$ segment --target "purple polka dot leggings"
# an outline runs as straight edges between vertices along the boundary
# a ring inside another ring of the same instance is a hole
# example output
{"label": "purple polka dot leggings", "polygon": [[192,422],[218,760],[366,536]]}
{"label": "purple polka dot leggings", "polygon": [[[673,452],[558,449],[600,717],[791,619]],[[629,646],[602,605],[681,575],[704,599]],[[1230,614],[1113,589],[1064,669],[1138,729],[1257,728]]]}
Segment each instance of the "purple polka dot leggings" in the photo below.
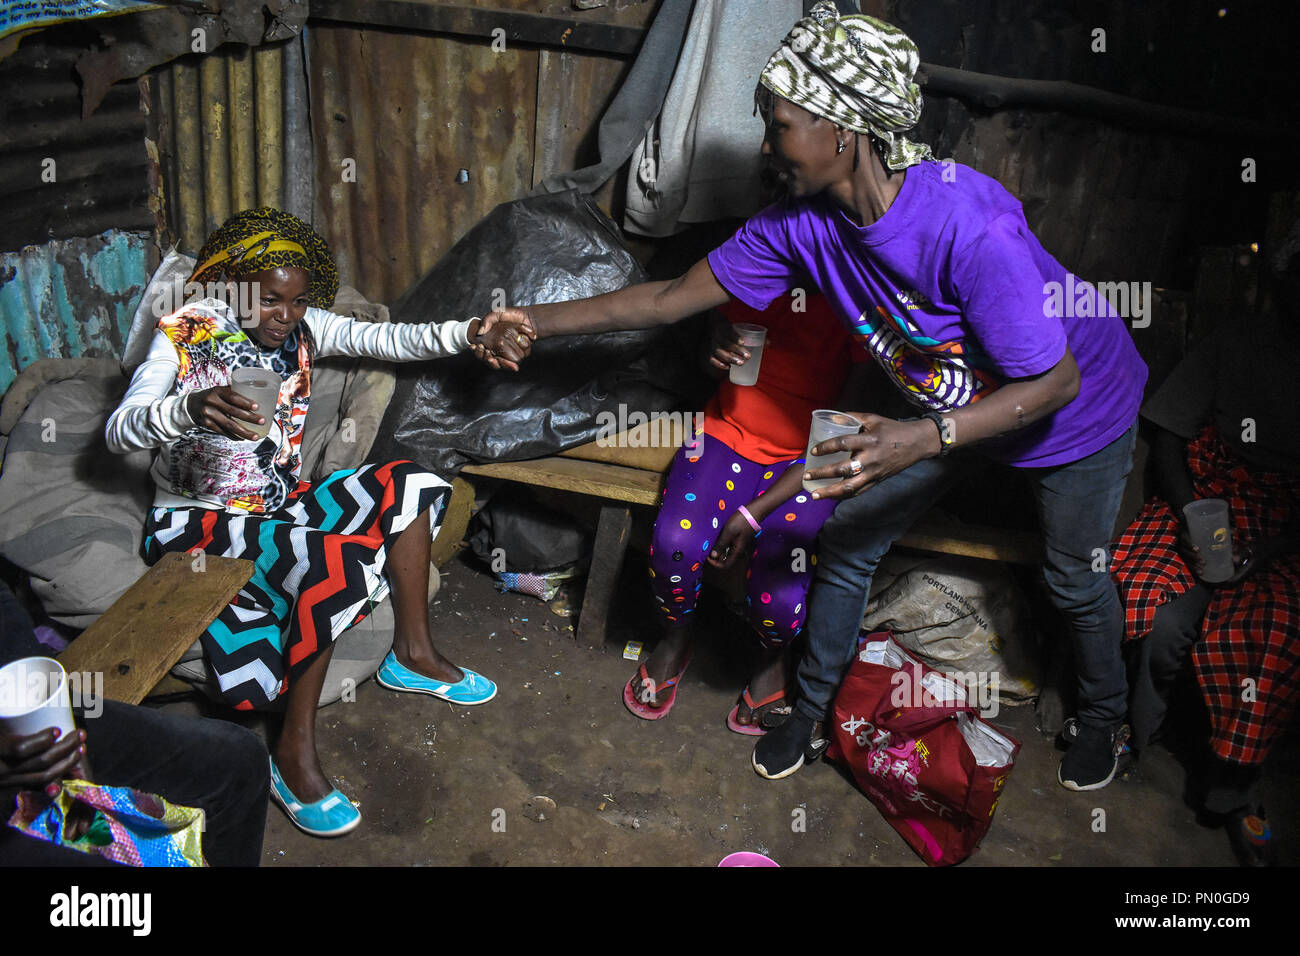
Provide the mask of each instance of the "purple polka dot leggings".
{"label": "purple polka dot leggings", "polygon": [[[679,626],[694,611],[708,553],[734,508],[749,504],[775,483],[795,459],[768,465],[757,464],[737,454],[726,443],[702,434],[695,436],[698,446],[680,448],[669,471],[653,535],[650,557],[651,582],[664,622]],[[764,645],[778,648],[799,634],[805,621],[807,593],[816,559],[815,544],[819,530],[834,509],[835,500],[815,500],[802,490],[766,518],[756,538],[746,581],[749,618]]]}

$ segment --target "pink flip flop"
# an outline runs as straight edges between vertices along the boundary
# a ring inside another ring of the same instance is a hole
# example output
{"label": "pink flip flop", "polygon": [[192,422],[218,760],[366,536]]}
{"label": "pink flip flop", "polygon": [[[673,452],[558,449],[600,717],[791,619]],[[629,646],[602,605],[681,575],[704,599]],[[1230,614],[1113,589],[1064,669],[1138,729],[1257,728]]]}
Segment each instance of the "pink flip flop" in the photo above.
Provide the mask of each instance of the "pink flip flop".
{"label": "pink flip flop", "polygon": [[[750,736],[760,736],[765,735],[769,728],[763,726],[760,718],[758,722],[751,724],[742,724],[738,720],[739,701],[732,709],[727,718],[726,724],[729,730],[738,734]],[[786,699],[784,690],[777,691],[760,702],[754,702],[747,686],[742,693],[743,702],[748,706],[752,714],[760,708],[776,701]],[[774,713],[778,708],[774,708],[770,713]]]}
{"label": "pink flip flop", "polygon": [[[648,677],[644,662],[640,666],[637,673],[625,686],[623,694],[623,701],[628,710],[639,718],[647,720],[657,720],[667,716],[675,701],[678,683],[684,674],[690,662],[689,654],[681,669],[675,676],[657,684]],[[638,679],[644,685],[649,686],[651,695],[660,700],[659,695],[665,690],[671,688],[671,692],[656,706],[645,704],[636,699],[633,688]]]}

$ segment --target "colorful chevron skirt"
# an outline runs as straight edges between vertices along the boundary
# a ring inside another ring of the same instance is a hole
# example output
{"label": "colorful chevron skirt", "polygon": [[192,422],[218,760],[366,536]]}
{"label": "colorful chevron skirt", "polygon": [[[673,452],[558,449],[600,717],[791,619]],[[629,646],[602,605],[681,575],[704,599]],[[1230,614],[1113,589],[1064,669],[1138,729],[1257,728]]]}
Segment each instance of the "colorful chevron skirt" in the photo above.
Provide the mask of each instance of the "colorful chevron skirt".
{"label": "colorful chevron skirt", "polygon": [[201,637],[203,648],[225,700],[239,710],[267,708],[344,630],[360,622],[389,592],[383,573],[390,544],[424,511],[430,509],[431,530],[437,530],[451,489],[447,483],[410,462],[402,461],[338,471],[313,486],[303,483],[282,509],[267,515],[202,508],[154,508],[146,525],[145,556],[153,564],[167,551],[251,559],[256,565],[251,579]]}

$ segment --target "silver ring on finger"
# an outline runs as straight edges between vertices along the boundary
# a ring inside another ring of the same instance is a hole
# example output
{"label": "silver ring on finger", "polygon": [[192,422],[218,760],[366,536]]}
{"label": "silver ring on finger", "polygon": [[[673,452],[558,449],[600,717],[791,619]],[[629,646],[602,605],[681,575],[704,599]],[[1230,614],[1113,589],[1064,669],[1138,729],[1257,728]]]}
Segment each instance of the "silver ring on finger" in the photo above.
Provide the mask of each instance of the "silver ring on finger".
{"label": "silver ring on finger", "polygon": [[863,467],[862,462],[855,458],[849,458],[850,476],[856,476],[862,473]]}

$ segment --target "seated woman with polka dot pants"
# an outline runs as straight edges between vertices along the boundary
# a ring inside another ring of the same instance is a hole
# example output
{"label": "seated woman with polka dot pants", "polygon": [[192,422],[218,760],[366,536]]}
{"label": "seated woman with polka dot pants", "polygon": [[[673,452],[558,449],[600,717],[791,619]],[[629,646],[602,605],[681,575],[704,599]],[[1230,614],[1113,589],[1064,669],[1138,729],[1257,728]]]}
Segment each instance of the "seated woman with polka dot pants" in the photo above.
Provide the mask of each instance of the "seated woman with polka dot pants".
{"label": "seated woman with polka dot pants", "polygon": [[[689,663],[692,624],[706,563],[723,569],[747,558],[746,603],[748,618],[766,654],[726,723],[736,733],[759,735],[789,712],[785,694],[787,649],[803,628],[818,531],[835,508],[835,500],[816,500],[802,489],[803,453],[812,408],[832,405],[846,378],[851,357],[849,344],[836,348],[839,326],[821,298],[809,301],[805,313],[792,313],[789,299],[782,299],[761,314],[733,302],[724,311],[730,319],[765,325],[769,329],[757,384],[748,388],[724,381],[704,414],[703,428],[680,448],[669,471],[652,540],[649,574],[664,638],[624,688],[624,702],[631,712],[646,719],[662,719],[675,701],[677,686]],[[722,322],[715,337],[714,368],[726,367],[742,347],[727,343],[729,326]]]}

